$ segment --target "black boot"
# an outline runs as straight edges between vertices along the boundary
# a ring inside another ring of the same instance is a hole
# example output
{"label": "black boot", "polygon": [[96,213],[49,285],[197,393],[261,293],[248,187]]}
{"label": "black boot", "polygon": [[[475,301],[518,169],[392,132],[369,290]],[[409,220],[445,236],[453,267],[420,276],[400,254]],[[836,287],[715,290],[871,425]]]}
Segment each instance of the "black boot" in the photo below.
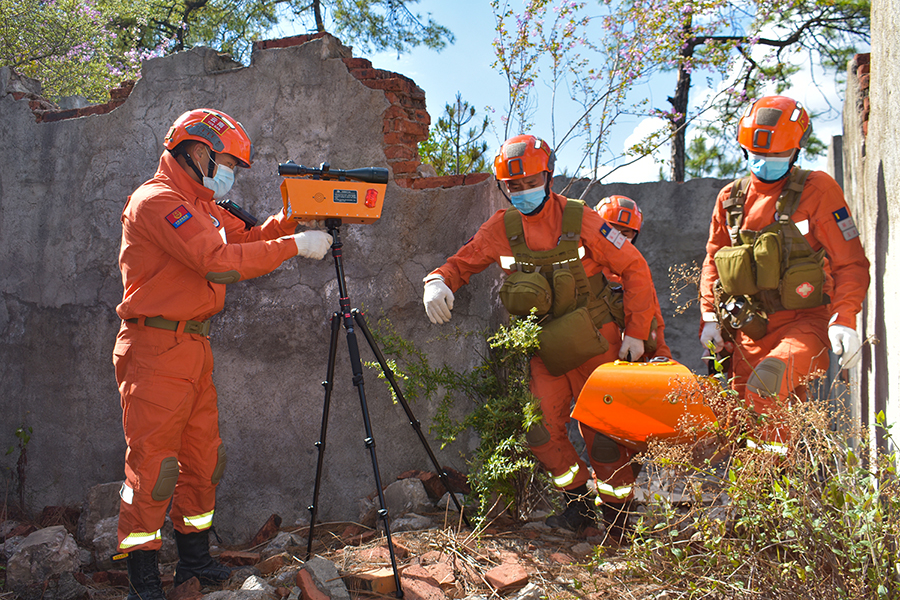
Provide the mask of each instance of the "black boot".
{"label": "black boot", "polygon": [[129,583],[129,593],[126,600],[167,600],[162,590],[158,565],[158,553],[155,549],[151,551],[141,550],[135,550],[128,553],[126,561]]}
{"label": "black boot", "polygon": [[175,539],[179,557],[174,576],[174,582],[177,586],[196,576],[202,585],[218,585],[229,579],[231,572],[229,567],[218,562],[212,558],[209,552],[209,531],[202,531],[184,534],[175,530]]}
{"label": "black boot", "polygon": [[630,532],[629,517],[631,509],[631,502],[619,503],[604,502],[601,507],[604,523],[606,527],[609,538],[620,544],[626,542]]}
{"label": "black boot", "polygon": [[571,490],[565,490],[566,508],[561,514],[549,516],[544,522],[550,527],[567,529],[577,533],[589,526],[594,525],[595,512],[587,497],[588,493],[586,484]]}

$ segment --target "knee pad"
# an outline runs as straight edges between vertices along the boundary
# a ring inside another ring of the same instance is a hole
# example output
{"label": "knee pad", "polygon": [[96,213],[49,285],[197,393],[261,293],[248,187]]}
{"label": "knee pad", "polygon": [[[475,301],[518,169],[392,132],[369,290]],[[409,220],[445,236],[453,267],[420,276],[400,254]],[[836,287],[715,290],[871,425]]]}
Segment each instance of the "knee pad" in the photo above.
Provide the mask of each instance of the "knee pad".
{"label": "knee pad", "polygon": [[621,452],[618,445],[615,441],[601,433],[597,432],[594,437],[591,447],[590,454],[591,459],[601,463],[614,463],[621,459]]}
{"label": "knee pad", "polygon": [[165,458],[161,461],[158,478],[151,493],[151,498],[156,501],[161,501],[166,500],[172,496],[178,479],[179,471],[178,459],[174,456]]}
{"label": "knee pad", "polygon": [[227,463],[227,456],[223,443],[218,448],[218,456],[216,465],[211,478],[211,483],[214,485],[218,484],[222,477]]}
{"label": "knee pad", "polygon": [[747,391],[762,397],[776,396],[779,394],[787,367],[785,362],[777,358],[770,357],[761,361],[753,370],[747,381]]}
{"label": "knee pad", "polygon": [[529,446],[534,447],[540,446],[547,443],[552,439],[549,431],[542,421],[533,425],[526,433],[526,441]]}

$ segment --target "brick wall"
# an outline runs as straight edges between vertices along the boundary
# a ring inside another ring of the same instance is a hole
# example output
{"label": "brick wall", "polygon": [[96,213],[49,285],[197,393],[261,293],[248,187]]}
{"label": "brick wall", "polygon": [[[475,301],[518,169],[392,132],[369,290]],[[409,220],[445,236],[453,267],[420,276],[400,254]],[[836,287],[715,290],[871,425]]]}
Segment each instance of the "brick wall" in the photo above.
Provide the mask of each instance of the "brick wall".
{"label": "brick wall", "polygon": [[855,68],[859,90],[859,97],[860,101],[857,107],[860,113],[860,119],[864,136],[868,135],[868,125],[870,109],[869,91],[870,77],[870,53],[856,54],[853,59],[851,64],[851,68]]}

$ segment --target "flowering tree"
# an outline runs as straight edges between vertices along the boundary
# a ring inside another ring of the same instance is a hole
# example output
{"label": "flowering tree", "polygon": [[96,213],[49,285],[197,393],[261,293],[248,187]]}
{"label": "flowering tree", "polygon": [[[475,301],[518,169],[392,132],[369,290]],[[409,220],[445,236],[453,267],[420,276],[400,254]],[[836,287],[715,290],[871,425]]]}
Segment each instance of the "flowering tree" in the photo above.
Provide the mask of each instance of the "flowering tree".
{"label": "flowering tree", "polygon": [[[544,68],[551,93],[550,111],[555,109],[558,89],[566,89],[583,110],[565,136],[552,139],[557,148],[572,136],[581,138],[586,151],[580,170],[587,166],[596,178],[600,151],[616,117],[626,111],[662,117],[668,124],[668,130],[657,134],[635,148],[636,154],[647,153],[664,141],[671,138],[670,178],[682,182],[685,175],[685,134],[687,126],[704,113],[712,113],[733,124],[712,123],[720,131],[733,130],[734,113],[771,82],[779,92],[787,87],[796,69],[789,61],[805,53],[826,67],[843,69],[856,41],[868,41],[869,0],[597,0],[597,4],[570,0],[525,0],[521,13],[511,9],[509,0],[491,0],[497,24],[495,67],[508,78],[510,111],[506,118],[522,129],[536,110],[535,83]],[[677,72],[675,91],[668,99],[669,107],[650,107],[647,98],[634,97],[635,86],[664,71]],[[706,84],[721,91],[690,112],[690,92],[695,74],[704,72]]]}
{"label": "flowering tree", "polygon": [[130,47],[131,52],[121,52],[118,38],[120,34],[103,15],[94,0],[18,0],[11,2],[3,0],[0,4],[0,65],[12,67],[23,75],[41,80],[46,97],[55,99],[65,96],[79,95],[93,101],[108,99],[108,89],[117,85],[124,79],[139,76],[140,60],[153,55],[154,51],[140,51]]}

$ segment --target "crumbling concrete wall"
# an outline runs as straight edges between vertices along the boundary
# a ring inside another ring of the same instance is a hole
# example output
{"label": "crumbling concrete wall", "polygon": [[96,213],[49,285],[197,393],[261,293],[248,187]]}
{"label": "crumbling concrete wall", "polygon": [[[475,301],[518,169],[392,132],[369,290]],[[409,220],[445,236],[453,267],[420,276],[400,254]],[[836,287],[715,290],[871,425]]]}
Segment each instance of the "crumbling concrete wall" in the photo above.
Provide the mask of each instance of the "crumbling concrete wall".
{"label": "crumbling concrete wall", "polygon": [[[404,76],[373,69],[330,36],[258,44],[248,67],[202,48],[146,62],[140,81],[123,87],[110,104],[60,112],[4,69],[0,69],[0,267],[0,448],[13,445],[16,426],[31,425],[26,485],[30,507],[79,504],[93,485],[122,479],[124,444],[111,353],[119,323],[114,310],[122,295],[117,261],[121,210],[127,195],[154,173],[168,126],[183,111],[201,106],[218,107],[242,121],[257,146],[254,168],[240,173],[231,197],[258,217],[281,208],[276,163],[291,159],[310,166],[328,160],[334,168],[389,167],[392,174],[382,218],[375,224],[342,227],[344,268],[352,305],[365,311],[371,327],[382,314],[427,353],[433,364],[465,369],[478,363],[485,347],[478,337],[456,338],[455,331],[473,332],[495,327],[505,316],[495,297],[501,271],[494,266],[457,293],[451,325],[431,326],[421,305],[422,277],[460,247],[505,200],[485,175],[415,179],[418,160],[414,144],[426,136],[430,118],[424,108],[424,93]],[[229,286],[225,310],[214,318],[211,342],[215,356],[221,427],[230,462],[218,492],[216,527],[228,542],[245,542],[271,513],[279,513],[287,525],[309,514],[322,412],[331,316],[339,307],[335,266],[330,256],[318,263],[295,258],[267,276]],[[701,262],[714,197],[724,181],[703,179],[685,183],[614,184],[593,189],[585,199],[593,206],[602,196],[622,192],[642,205],[647,221],[638,244],[651,265],[667,322],[667,338],[676,358],[700,371],[697,303],[675,316],[697,293],[689,286],[674,302],[669,295],[668,267]],[[357,518],[357,500],[375,491],[358,394],[353,386],[344,331],[340,331],[319,515],[323,520]],[[400,406],[392,404],[386,386],[368,369],[365,388],[383,483],[408,469],[433,467]],[[465,456],[478,440],[465,436],[442,452],[434,440],[429,443],[443,464],[465,471]],[[411,407],[426,433],[438,407],[416,402]],[[13,469],[17,453],[0,457],[5,476]],[[375,360],[360,334],[363,361]],[[577,198],[585,182],[576,182],[566,195]]]}
{"label": "crumbling concrete wall", "polygon": [[[900,87],[900,49],[897,44],[900,34],[900,26],[894,18],[900,8],[900,0],[876,0],[872,6],[872,35],[871,54],[856,56],[849,66],[843,120],[844,187],[871,265],[871,283],[859,321],[859,332],[866,341],[860,366],[852,372],[851,389],[864,423],[872,427],[879,412],[884,411],[890,423],[900,422],[900,379],[896,357],[900,344],[890,333],[900,331],[900,313],[896,309],[900,296],[900,231],[891,225],[900,221],[900,146],[897,125],[900,121],[900,100],[895,94]],[[884,436],[872,429],[884,446]]]}
{"label": "crumbling concrete wall", "polygon": [[[54,504],[79,504],[92,485],[122,479],[125,446],[111,356],[119,321],[114,310],[122,295],[117,261],[121,229],[119,217],[127,195],[155,172],[167,128],[183,111],[202,106],[217,107],[242,120],[257,148],[253,170],[240,172],[231,197],[258,217],[280,210],[281,200],[276,165],[288,159],[311,166],[327,160],[334,168],[389,167],[400,176],[416,169],[403,156],[388,158],[385,149],[418,134],[393,131],[407,127],[395,112],[398,106],[425,122],[424,93],[407,80],[371,72],[376,85],[364,85],[346,48],[329,36],[302,45],[256,51],[248,68],[205,48],[149,61],[126,102],[107,113],[64,119],[17,82],[8,69],[0,70],[0,277],[0,447],[14,445],[14,429],[23,423],[34,429],[27,451],[26,489],[31,510]],[[236,541],[244,541],[275,511],[290,525],[311,502],[322,410],[331,316],[339,307],[335,266],[329,254],[324,261],[290,260],[270,275],[229,286],[225,311],[215,318],[212,335],[223,434],[230,463],[219,489],[218,529]],[[390,180],[382,219],[374,224],[342,227],[344,268],[352,305],[366,311],[372,326],[381,313],[393,320],[399,332],[429,352],[434,363],[467,369],[478,362],[479,340],[446,338],[451,329],[430,325],[421,306],[422,277],[458,248],[503,201],[488,183],[414,191]],[[357,390],[353,387],[346,340],[340,333],[319,518],[355,519],[357,499],[373,493],[374,485]],[[432,465],[400,406],[392,404],[386,386],[367,370],[365,386],[382,477],[386,484],[408,468],[430,469]],[[468,332],[489,327],[496,312],[491,290],[495,277],[485,276],[458,295],[452,324]],[[462,470],[470,439],[465,438],[443,451],[432,441],[441,463]],[[436,406],[411,405],[427,434]],[[5,493],[17,453],[2,457]],[[363,360],[375,360],[360,334]]]}

